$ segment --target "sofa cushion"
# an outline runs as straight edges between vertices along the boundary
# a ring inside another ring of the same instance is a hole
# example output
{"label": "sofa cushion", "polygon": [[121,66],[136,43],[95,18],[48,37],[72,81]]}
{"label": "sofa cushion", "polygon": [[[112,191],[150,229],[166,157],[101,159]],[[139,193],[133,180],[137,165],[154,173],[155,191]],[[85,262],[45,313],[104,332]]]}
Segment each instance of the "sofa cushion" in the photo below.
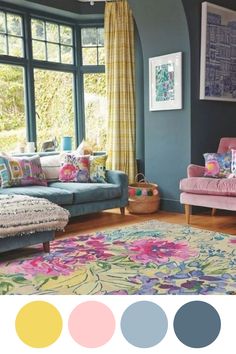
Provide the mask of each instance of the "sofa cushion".
{"label": "sofa cushion", "polygon": [[68,190],[50,187],[40,186],[29,186],[25,187],[14,187],[0,190],[0,194],[8,194],[27,195],[33,197],[38,197],[45,198],[54,203],[59,205],[63,205],[72,204],[73,202],[73,193]]}
{"label": "sofa cushion", "polygon": [[47,186],[47,182],[41,166],[40,159],[39,155],[35,155],[30,157],[19,157],[9,156],[3,153],[0,157],[0,165],[1,187],[6,188],[14,186],[23,186],[34,185]]}
{"label": "sofa cushion", "polygon": [[59,170],[59,180],[63,182],[81,182],[85,183],[89,181],[89,164],[90,166],[89,156],[87,155],[80,156],[73,153],[67,153],[64,157],[64,161],[61,166]]}
{"label": "sofa cushion", "polygon": [[108,200],[121,197],[121,188],[119,185],[107,183],[106,184],[96,183],[70,183],[52,182],[49,187],[59,188],[68,191],[74,194],[74,198],[73,202],[74,204],[91,202],[98,201]]}
{"label": "sofa cushion", "polygon": [[108,156],[106,155],[103,155],[99,156],[90,156],[90,181],[93,183],[106,183],[106,161]]}
{"label": "sofa cushion", "polygon": [[61,158],[60,154],[56,154],[58,155],[52,155],[44,156],[40,157],[41,166],[47,180],[48,181],[58,181],[59,179],[59,172],[61,165],[60,158]]}
{"label": "sofa cushion", "polygon": [[224,196],[236,196],[236,179],[234,178],[223,178],[217,179],[218,178],[196,177],[189,177],[191,178],[186,178],[181,180],[180,183],[180,189],[182,192],[186,192],[196,194],[221,195]]}

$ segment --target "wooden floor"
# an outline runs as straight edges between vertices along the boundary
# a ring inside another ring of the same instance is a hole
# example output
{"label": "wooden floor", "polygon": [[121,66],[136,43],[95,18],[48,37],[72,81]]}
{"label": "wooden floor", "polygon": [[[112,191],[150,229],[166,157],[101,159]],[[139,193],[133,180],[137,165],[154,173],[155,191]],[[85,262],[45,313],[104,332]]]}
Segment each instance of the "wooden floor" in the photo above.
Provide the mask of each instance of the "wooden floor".
{"label": "wooden floor", "polygon": [[[77,235],[81,233],[88,233],[102,229],[119,227],[147,220],[154,219],[171,223],[181,224],[185,224],[185,215],[178,213],[171,213],[162,211],[153,214],[137,215],[129,214],[126,209],[126,215],[121,215],[119,209],[111,209],[113,210],[105,211],[100,213],[72,218],[66,228],[65,232],[57,232],[57,237],[63,237],[71,235]],[[215,216],[210,216],[210,209],[205,212],[202,212],[197,215],[192,215],[190,219],[190,225],[198,228],[205,229],[236,235],[236,212],[217,211]]]}

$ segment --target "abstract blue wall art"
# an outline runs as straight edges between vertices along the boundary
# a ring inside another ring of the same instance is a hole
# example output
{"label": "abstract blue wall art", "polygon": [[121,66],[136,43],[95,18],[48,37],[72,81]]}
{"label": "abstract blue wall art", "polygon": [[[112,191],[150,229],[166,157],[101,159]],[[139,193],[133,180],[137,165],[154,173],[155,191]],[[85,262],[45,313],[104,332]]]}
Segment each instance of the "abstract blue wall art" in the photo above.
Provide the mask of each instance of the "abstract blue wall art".
{"label": "abstract blue wall art", "polygon": [[236,11],[231,10],[206,2],[202,2],[202,17],[201,40],[201,52],[200,75],[200,99],[227,101],[236,101]]}

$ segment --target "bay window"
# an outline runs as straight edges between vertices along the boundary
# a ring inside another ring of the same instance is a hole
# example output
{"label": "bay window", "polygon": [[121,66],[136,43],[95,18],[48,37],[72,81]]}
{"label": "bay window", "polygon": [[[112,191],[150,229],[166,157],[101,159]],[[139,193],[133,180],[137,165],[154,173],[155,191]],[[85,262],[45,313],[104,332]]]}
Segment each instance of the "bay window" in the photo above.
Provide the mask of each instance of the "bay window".
{"label": "bay window", "polygon": [[17,8],[17,11],[6,9],[2,6],[0,10],[0,137],[0,151],[18,152],[20,146],[29,141],[34,141],[39,152],[45,141],[56,139],[59,145],[63,136],[71,136],[74,149],[84,137],[88,139],[95,149],[105,149],[106,137],[106,90],[104,48],[104,32],[102,23],[81,25],[74,20],[61,18],[55,18],[50,14],[34,14],[25,9]]}

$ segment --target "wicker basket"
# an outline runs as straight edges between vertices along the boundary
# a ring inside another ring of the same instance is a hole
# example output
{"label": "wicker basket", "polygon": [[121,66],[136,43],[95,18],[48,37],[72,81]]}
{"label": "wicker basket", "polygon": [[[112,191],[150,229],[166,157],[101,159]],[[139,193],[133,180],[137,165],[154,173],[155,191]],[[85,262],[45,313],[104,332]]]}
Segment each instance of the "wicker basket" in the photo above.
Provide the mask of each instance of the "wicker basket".
{"label": "wicker basket", "polygon": [[[127,209],[128,209],[130,213],[136,214],[140,214],[153,213],[159,210],[160,198],[157,184],[151,183],[148,182],[143,174],[138,174],[135,179],[135,183],[129,185],[128,189],[129,193],[129,201]],[[142,179],[138,182],[138,176],[142,175]]]}

